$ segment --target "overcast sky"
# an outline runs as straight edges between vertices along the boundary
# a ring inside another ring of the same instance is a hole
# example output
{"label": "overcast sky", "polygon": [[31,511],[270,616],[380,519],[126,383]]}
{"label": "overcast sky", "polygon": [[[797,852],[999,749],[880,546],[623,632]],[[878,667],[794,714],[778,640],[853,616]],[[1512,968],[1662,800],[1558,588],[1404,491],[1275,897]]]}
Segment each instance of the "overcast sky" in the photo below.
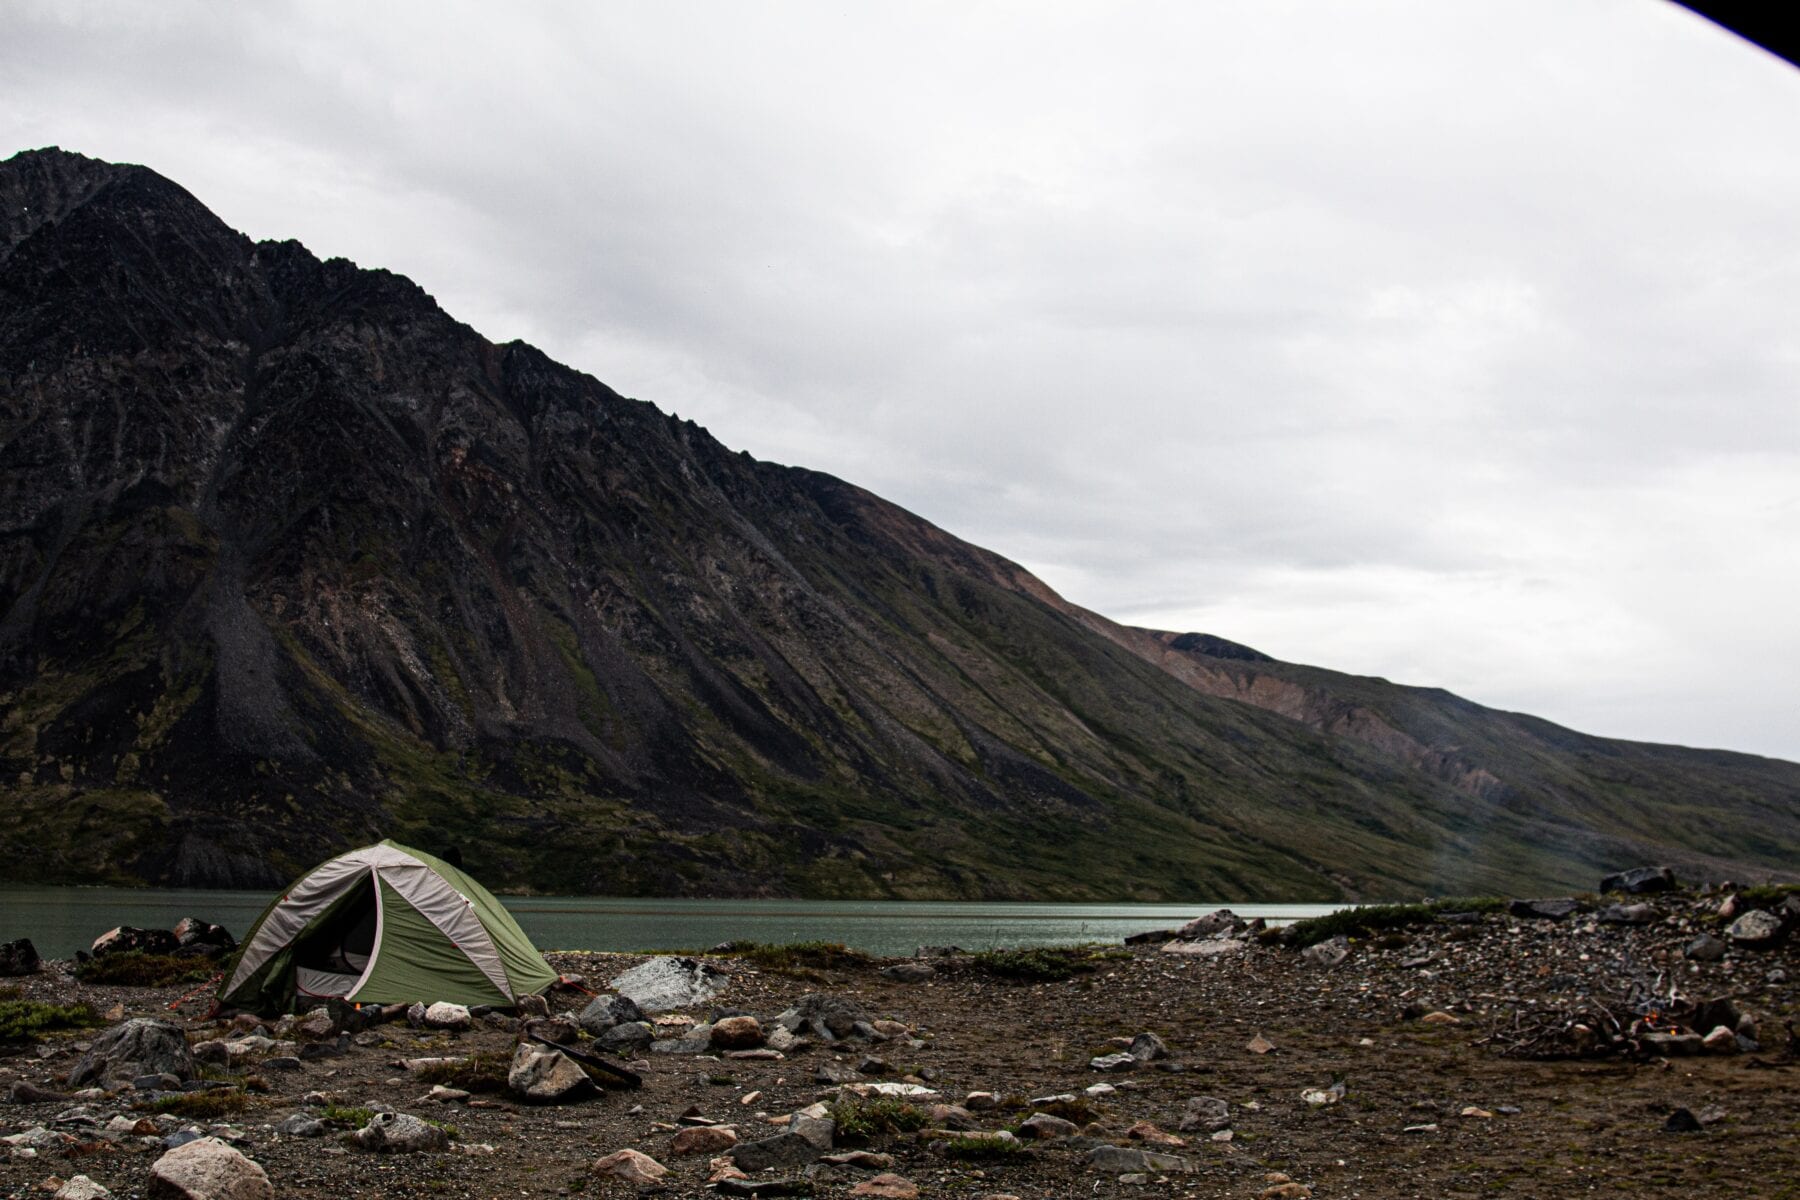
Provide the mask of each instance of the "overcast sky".
{"label": "overcast sky", "polygon": [[844,476],[1028,567],[1072,600],[1129,623],[1229,636],[1282,658],[1429,685],[1599,734],[1800,756],[1800,70],[1661,0],[1021,3],[99,4],[10,2],[0,8],[0,154],[48,144],[157,168],[244,231],[403,272],[492,339],[524,338],[625,392],[697,420],[735,449]]}

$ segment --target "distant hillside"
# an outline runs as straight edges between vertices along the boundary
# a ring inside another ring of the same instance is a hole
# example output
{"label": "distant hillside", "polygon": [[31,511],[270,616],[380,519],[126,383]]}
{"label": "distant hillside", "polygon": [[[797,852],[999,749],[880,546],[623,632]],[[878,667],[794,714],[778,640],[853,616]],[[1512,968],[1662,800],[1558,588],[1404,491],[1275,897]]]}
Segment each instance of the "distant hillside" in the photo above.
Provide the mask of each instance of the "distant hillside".
{"label": "distant hillside", "polygon": [[1426,691],[1277,662],[1218,637],[1129,629],[1067,603],[1021,568],[829,475],[759,462],[522,344],[489,344],[404,277],[315,258],[297,243],[251,243],[155,172],[50,150],[0,162],[0,780],[0,847],[24,879],[270,887],[341,847],[387,835],[461,859],[494,886],[619,894],[1315,899],[1591,887],[1602,869],[1655,859],[1711,875],[1779,876],[1800,858],[1800,766],[1747,756],[1607,741]]}

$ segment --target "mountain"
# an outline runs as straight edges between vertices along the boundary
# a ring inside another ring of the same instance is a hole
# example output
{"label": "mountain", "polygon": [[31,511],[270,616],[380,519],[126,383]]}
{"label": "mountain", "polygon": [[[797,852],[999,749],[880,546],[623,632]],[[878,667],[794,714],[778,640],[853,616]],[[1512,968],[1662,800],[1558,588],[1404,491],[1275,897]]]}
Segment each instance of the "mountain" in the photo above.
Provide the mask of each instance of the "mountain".
{"label": "mountain", "polygon": [[521,343],[491,344],[402,276],[315,257],[296,242],[250,242],[157,173],[45,149],[0,162],[0,781],[0,846],[19,879],[267,887],[341,848],[387,835],[460,860],[496,887],[621,894],[1296,900],[1591,887],[1600,870],[1654,859],[1700,874],[1787,878],[1800,848],[1800,765],[1595,738],[1434,692],[1279,662],[1218,637],[1127,628],[1066,602],[1022,569],[838,478],[756,460]]}

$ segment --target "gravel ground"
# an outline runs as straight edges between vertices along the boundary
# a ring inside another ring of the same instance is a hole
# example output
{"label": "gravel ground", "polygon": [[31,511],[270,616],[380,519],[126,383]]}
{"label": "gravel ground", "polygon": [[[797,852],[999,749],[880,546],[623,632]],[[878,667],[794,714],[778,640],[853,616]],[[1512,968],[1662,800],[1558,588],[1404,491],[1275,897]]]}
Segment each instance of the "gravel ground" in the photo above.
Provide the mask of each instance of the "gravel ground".
{"label": "gravel ground", "polygon": [[[1800,1009],[1800,936],[1770,950],[1733,949],[1717,962],[1688,961],[1682,951],[1701,930],[1724,931],[1716,895],[1654,898],[1654,921],[1641,926],[1600,925],[1584,914],[1558,922],[1489,914],[1469,924],[1434,924],[1355,942],[1344,962],[1323,968],[1293,949],[1256,943],[1213,957],[1114,948],[1083,963],[1087,970],[1059,982],[1017,983],[966,956],[934,960],[931,978],[907,984],[880,973],[895,960],[773,967],[722,954],[709,959],[730,974],[723,993],[686,1014],[702,1021],[720,1004],[770,1020],[805,992],[841,995],[911,1031],[885,1041],[817,1045],[768,1062],[660,1052],[642,1060],[643,1086],[568,1105],[532,1107],[501,1094],[449,1102],[422,1100],[429,1087],[397,1064],[408,1057],[513,1052],[514,1034],[489,1026],[455,1034],[390,1023],[365,1031],[347,1053],[284,1071],[249,1069],[247,1105],[223,1131],[267,1171],[279,1197],[506,1197],[560,1195],[708,1195],[709,1157],[671,1154],[674,1126],[687,1111],[734,1127],[744,1141],[782,1132],[770,1121],[838,1094],[815,1076],[827,1063],[849,1074],[870,1054],[939,1094],[913,1100],[920,1108],[985,1090],[1022,1103],[972,1114],[984,1129],[1015,1126],[1035,1109],[1054,1108],[1085,1126],[1083,1134],[985,1158],[956,1157],[928,1131],[838,1142],[883,1153],[922,1196],[1263,1196],[1286,1176],[1318,1197],[1566,1196],[1594,1192],[1644,1196],[1800,1197],[1800,1068],[1789,1030]],[[1548,1062],[1505,1056],[1497,1048],[1594,994],[1622,997],[1634,989],[1664,1010],[1727,996],[1749,1016],[1759,1047],[1725,1055],[1666,1056],[1640,1040],[1637,1052]],[[374,1156],[329,1138],[287,1138],[273,1128],[318,1092],[346,1107],[387,1106],[454,1125],[460,1151]],[[84,1173],[121,1196],[143,1195],[160,1148],[134,1136],[108,1142],[85,1135],[74,1147],[0,1160],[0,1195],[44,1197],[43,1180]],[[164,1017],[183,989],[88,988],[57,964],[17,982],[26,997]],[[54,1089],[97,1030],[18,1047],[0,1063],[0,1095],[20,1081]],[[1145,1121],[1186,1143],[1144,1147],[1180,1157],[1184,1168],[1121,1174],[1086,1162],[1093,1145],[1145,1146],[1126,1132]],[[670,1169],[660,1184],[643,1187],[594,1175],[593,1160],[624,1147],[644,1151]],[[816,1196],[851,1196],[876,1170],[834,1166],[770,1174],[807,1183]],[[1170,1057],[1115,1074],[1089,1065],[1144,1031],[1159,1035]],[[552,965],[597,987],[644,956],[556,953]],[[1177,1131],[1194,1096],[1226,1101],[1230,1136]],[[0,1104],[0,1136],[44,1125],[68,1104]],[[192,1003],[176,1014],[194,1041],[223,1035],[225,1025],[199,1021]],[[132,1112],[130,1090],[92,1101],[102,1116]],[[1699,1116],[1698,1132],[1664,1132],[1677,1108]],[[578,1012],[589,996],[558,989],[551,1010]],[[1334,1103],[1309,1104],[1302,1093],[1343,1085]],[[1027,1103],[1059,1092],[1078,1096],[1073,1106]],[[1274,1051],[1248,1049],[1259,1034]]]}

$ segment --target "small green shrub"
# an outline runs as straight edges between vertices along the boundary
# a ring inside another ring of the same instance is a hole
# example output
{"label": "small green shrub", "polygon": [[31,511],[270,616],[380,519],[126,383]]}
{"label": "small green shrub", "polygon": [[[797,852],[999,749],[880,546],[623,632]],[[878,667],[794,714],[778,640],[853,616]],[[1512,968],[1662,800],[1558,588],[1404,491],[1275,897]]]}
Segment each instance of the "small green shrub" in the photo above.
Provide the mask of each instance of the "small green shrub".
{"label": "small green shrub", "polygon": [[318,1110],[318,1115],[321,1120],[331,1123],[359,1129],[367,1125],[375,1116],[374,1110],[362,1107],[352,1107],[333,1105],[327,1105]]}
{"label": "small green shrub", "polygon": [[1800,884],[1766,884],[1743,888],[1737,893],[1741,901],[1753,907],[1763,907],[1781,904],[1788,895],[1800,894]]}
{"label": "small green shrub", "polygon": [[911,1132],[926,1127],[930,1122],[928,1112],[906,1101],[893,1097],[874,1097],[841,1101],[833,1106],[832,1113],[838,1133],[851,1137],[869,1138]]}
{"label": "small green shrub", "polygon": [[45,1033],[68,1029],[88,1028],[104,1024],[104,1020],[89,1005],[82,1003],[63,1006],[34,1001],[7,999],[0,1002],[0,1041],[16,1041],[33,1038]]}
{"label": "small green shrub", "polygon": [[164,1095],[152,1101],[133,1105],[139,1111],[166,1113],[193,1120],[218,1120],[241,1112],[252,1105],[252,1099],[241,1091],[221,1089]]}
{"label": "small green shrub", "polygon": [[433,1064],[417,1071],[417,1078],[427,1084],[437,1084],[473,1092],[498,1092],[506,1089],[511,1056],[501,1052],[480,1052],[454,1062]]}
{"label": "small green shrub", "polygon": [[870,955],[849,948],[842,943],[819,941],[777,944],[742,942],[734,944],[732,953],[762,969],[779,973],[801,971],[807,969],[841,969],[869,964]]}
{"label": "small green shrub", "polygon": [[208,959],[138,952],[121,952],[91,959],[76,968],[75,975],[81,981],[89,984],[148,988],[163,987],[206,980],[216,972],[216,965]]}
{"label": "small green shrub", "polygon": [[958,1137],[949,1141],[946,1147],[946,1154],[949,1158],[966,1160],[994,1159],[1029,1153],[1027,1146],[1017,1139],[988,1134]]}
{"label": "small green shrub", "polygon": [[1051,982],[1067,980],[1077,974],[1095,970],[1094,952],[1085,947],[1039,947],[1018,950],[1001,949],[982,952],[972,956],[971,962],[976,968],[1001,977],[1034,982]]}
{"label": "small green shrub", "polygon": [[1494,897],[1448,899],[1416,904],[1370,905],[1343,909],[1323,916],[1297,921],[1287,928],[1284,940],[1293,947],[1302,948],[1339,936],[1362,938],[1384,931],[1429,925],[1439,913],[1460,912],[1492,912],[1505,910],[1506,900]]}

